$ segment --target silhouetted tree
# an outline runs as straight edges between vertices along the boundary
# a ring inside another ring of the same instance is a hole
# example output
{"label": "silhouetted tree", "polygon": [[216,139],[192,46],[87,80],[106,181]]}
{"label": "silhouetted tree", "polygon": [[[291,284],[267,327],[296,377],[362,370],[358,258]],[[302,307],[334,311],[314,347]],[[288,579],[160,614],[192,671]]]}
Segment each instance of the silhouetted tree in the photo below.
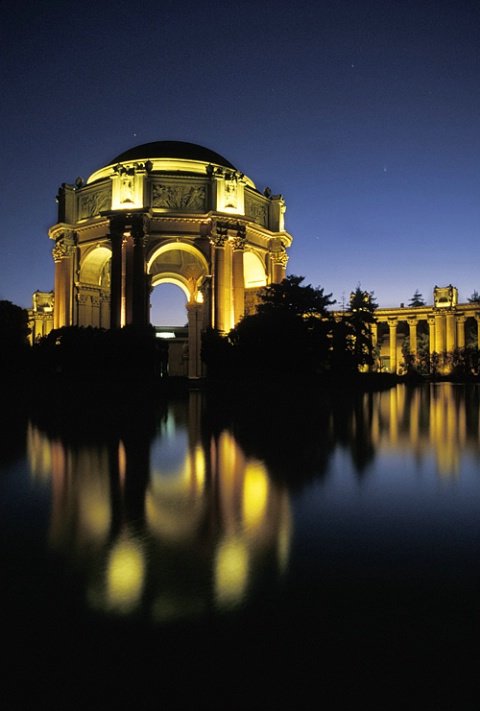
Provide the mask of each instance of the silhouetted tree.
{"label": "silhouetted tree", "polygon": [[410,308],[411,307],[417,307],[424,306],[427,304],[426,303],[422,295],[419,291],[418,288],[413,295],[409,303]]}
{"label": "silhouetted tree", "polygon": [[106,330],[101,328],[69,326],[53,330],[37,344],[33,348],[33,360],[37,373],[78,377],[92,376],[106,380],[114,378],[133,379],[150,379],[155,375],[160,374],[161,362],[161,345],[155,337],[155,329],[151,326],[143,328],[128,326],[121,329]]}
{"label": "silhouetted tree", "polygon": [[355,371],[374,364],[374,348],[371,327],[375,322],[374,312],[378,305],[374,300],[373,292],[363,291],[359,284],[356,290],[351,293],[348,310],[335,326],[333,338],[333,356],[332,365],[335,370],[344,371]]}
{"label": "silhouetted tree", "polygon": [[480,303],[480,295],[478,291],[476,290],[475,289],[469,298],[468,297],[468,302],[473,303]]}
{"label": "silhouetted tree", "polygon": [[28,337],[30,330],[28,326],[28,311],[6,300],[0,300],[0,358],[1,372],[5,377],[14,372],[18,373],[24,369],[26,365],[29,352],[29,348]]}
{"label": "silhouetted tree", "polygon": [[325,295],[322,287],[313,288],[310,284],[303,286],[304,276],[289,275],[278,284],[272,284],[264,288],[260,293],[261,302],[256,309],[258,314],[268,314],[283,311],[302,316],[315,315],[325,317],[329,316],[328,307],[336,302],[331,299],[332,294]]}
{"label": "silhouetted tree", "polygon": [[273,373],[293,375],[317,372],[326,369],[329,357],[332,317],[327,308],[335,302],[320,288],[315,288],[310,285],[303,286],[304,277],[291,275],[278,284],[271,284],[260,292],[261,301],[255,314],[245,316],[225,338],[208,331],[203,338],[202,357],[209,368],[209,375],[239,374],[260,377]]}

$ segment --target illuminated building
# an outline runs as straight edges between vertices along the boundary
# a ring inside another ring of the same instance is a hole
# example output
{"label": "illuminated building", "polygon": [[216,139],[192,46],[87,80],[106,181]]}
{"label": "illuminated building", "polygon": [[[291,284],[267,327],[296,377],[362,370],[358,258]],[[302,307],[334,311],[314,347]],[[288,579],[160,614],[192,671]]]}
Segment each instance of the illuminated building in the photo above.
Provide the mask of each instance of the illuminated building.
{"label": "illuminated building", "polygon": [[285,204],[281,195],[272,195],[269,189],[259,192],[250,178],[237,170],[228,160],[208,149],[190,143],[163,141],[138,146],[124,152],[84,181],[78,177],[74,185],[62,184],[58,197],[58,222],[48,232],[55,244],[53,254],[55,262],[55,328],[69,325],[117,328],[130,324],[142,326],[150,323],[150,292],[161,283],[173,283],[183,290],[187,298],[188,328],[188,376],[193,378],[201,376],[200,335],[208,326],[226,334],[254,304],[257,290],[267,284],[280,282],[284,277],[292,238],[284,229]]}
{"label": "illuminated building", "polygon": [[35,343],[41,338],[47,335],[52,330],[54,321],[54,296],[53,292],[41,292],[37,290],[33,295],[32,300],[32,309],[28,309],[28,323],[30,330],[29,338],[31,343]]}
{"label": "illuminated building", "polygon": [[[432,361],[436,355],[438,362],[438,371],[447,374],[452,371],[452,357],[455,351],[463,351],[468,345],[480,348],[480,303],[472,303],[458,304],[458,289],[450,285],[446,287],[435,286],[433,296],[433,305],[411,306],[406,307],[402,304],[396,308],[379,308],[374,311],[375,323],[370,326],[373,344],[378,354],[377,369],[397,374],[402,372],[404,357],[403,349],[404,341],[408,337],[409,353],[416,358],[419,352],[418,345],[420,334],[425,334],[428,341],[429,356]],[[345,316],[344,312],[335,312],[334,316],[338,322]],[[467,335],[476,340],[467,343]]]}
{"label": "illuminated building", "polygon": [[[409,348],[412,355],[417,355],[418,330],[421,323],[427,331],[430,357],[435,353],[442,358],[441,371],[448,372],[451,368],[449,357],[457,349],[464,349],[466,345],[466,329],[470,324],[477,333],[476,346],[480,348],[480,330],[478,326],[480,319],[480,303],[458,304],[458,290],[450,285],[446,287],[435,287],[433,305],[406,307],[379,309],[375,311],[376,324],[372,327],[374,344],[379,346],[381,360],[385,365],[385,369],[395,373],[400,372],[402,360],[402,343],[405,336],[409,336]],[[379,327],[382,323],[388,326],[388,335],[379,337]]]}

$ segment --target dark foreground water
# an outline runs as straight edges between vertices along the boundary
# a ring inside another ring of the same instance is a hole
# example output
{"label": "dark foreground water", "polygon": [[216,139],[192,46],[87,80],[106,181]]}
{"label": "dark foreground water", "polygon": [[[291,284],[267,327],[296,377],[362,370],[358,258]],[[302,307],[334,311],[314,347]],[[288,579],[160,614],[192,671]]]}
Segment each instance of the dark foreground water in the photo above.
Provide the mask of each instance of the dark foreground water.
{"label": "dark foreground water", "polygon": [[443,383],[371,393],[304,394],[270,402],[264,393],[238,398],[191,394],[184,398],[156,403],[139,396],[113,399],[99,388],[75,396],[74,390],[36,402],[32,411],[9,405],[0,459],[2,666],[4,708],[43,707],[231,708],[356,708],[366,702],[370,708],[477,708],[480,607],[480,406],[478,387]]}

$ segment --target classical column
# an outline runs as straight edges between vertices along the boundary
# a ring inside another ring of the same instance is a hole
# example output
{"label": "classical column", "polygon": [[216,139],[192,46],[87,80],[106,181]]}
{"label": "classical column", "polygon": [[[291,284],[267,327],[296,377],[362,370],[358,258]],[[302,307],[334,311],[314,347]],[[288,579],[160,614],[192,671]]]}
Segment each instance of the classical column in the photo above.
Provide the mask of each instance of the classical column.
{"label": "classical column", "polygon": [[125,234],[122,241],[122,270],[121,327],[133,323],[133,300],[134,278],[134,269],[133,265],[134,259],[134,243],[131,234]]}
{"label": "classical column", "polygon": [[398,323],[396,318],[389,318],[388,320],[390,340],[390,373],[397,373],[397,327]]}
{"label": "classical column", "polygon": [[188,324],[188,377],[192,379],[200,378],[201,374],[201,335],[203,320],[203,305],[196,302],[191,302],[187,304]]}
{"label": "classical column", "polygon": [[234,325],[238,323],[244,314],[245,306],[245,293],[244,270],[244,252],[246,241],[246,231],[244,226],[239,225],[237,231],[237,235],[233,238],[232,243],[233,254],[232,255],[232,271],[233,293]]}
{"label": "classical column", "polygon": [[[373,322],[370,326],[370,330],[373,349],[377,349],[378,337],[378,324]],[[369,368],[375,370],[379,367],[380,359],[380,353],[378,350],[378,358],[376,358],[374,364]],[[374,355],[375,358],[375,352]]]}
{"label": "classical column", "polygon": [[227,287],[227,269],[226,246],[228,238],[228,227],[223,223],[217,223],[214,232],[211,236],[214,252],[214,277],[213,288],[214,310],[214,328],[222,333],[226,333],[229,329],[229,325],[227,317],[229,291]]}
{"label": "classical column", "polygon": [[434,353],[436,349],[436,325],[435,316],[428,316],[427,319],[429,327],[429,351],[430,355]]}
{"label": "classical column", "polygon": [[133,273],[131,322],[138,326],[143,326],[147,324],[148,306],[148,298],[147,279],[145,267],[145,233],[146,223],[141,215],[132,222],[133,254]]}
{"label": "classical column", "polygon": [[75,238],[73,230],[66,230],[61,237],[56,240],[55,246],[52,251],[55,264],[55,285],[54,292],[55,296],[54,317],[54,328],[60,328],[63,326],[75,325],[73,315],[73,296],[75,244]]}
{"label": "classical column", "polygon": [[480,314],[475,314],[475,318],[477,322],[477,347],[480,351]]}
{"label": "classical column", "polygon": [[124,228],[124,219],[112,218],[110,221],[110,241],[112,254],[111,261],[111,278],[110,317],[110,328],[115,329],[120,327],[121,323],[122,287],[122,247]]}
{"label": "classical column", "polygon": [[445,336],[445,315],[442,313],[437,313],[435,316],[435,351],[440,354],[445,352],[446,341]]}
{"label": "classical column", "polygon": [[462,315],[456,317],[457,336],[457,345],[459,349],[465,348],[465,327],[466,317]]}
{"label": "classical column", "polygon": [[448,312],[445,317],[446,325],[446,350],[448,353],[452,353],[456,346],[456,333],[455,314],[452,312]]}
{"label": "classical column", "polygon": [[410,347],[410,353],[415,356],[417,352],[417,329],[418,321],[416,317],[407,317],[407,322],[409,327]]}
{"label": "classical column", "polygon": [[271,265],[271,279],[272,283],[280,283],[286,277],[286,267],[288,262],[288,258],[285,247],[282,244],[280,248],[270,252],[269,254]]}

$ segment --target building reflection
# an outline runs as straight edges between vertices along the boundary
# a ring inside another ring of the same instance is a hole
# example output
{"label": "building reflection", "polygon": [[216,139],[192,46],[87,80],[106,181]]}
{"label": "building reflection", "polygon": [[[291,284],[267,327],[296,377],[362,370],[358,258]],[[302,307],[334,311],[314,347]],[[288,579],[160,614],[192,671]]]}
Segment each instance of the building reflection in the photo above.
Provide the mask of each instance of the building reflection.
{"label": "building reflection", "polygon": [[478,393],[476,389],[466,391],[463,385],[446,382],[442,382],[418,387],[399,386],[390,390],[373,395],[373,411],[372,438],[375,449],[392,449],[408,452],[412,451],[419,462],[429,456],[434,457],[437,475],[442,478],[450,478],[458,476],[462,457],[468,452],[471,456],[478,457],[479,447],[479,408]]}
{"label": "building reflection", "polygon": [[160,621],[196,615],[210,609],[227,609],[245,603],[270,577],[273,583],[286,570],[291,536],[290,506],[286,489],[272,483],[263,462],[246,456],[230,432],[209,433],[202,430],[202,401],[199,393],[191,393],[188,404],[174,401],[159,419],[155,436],[148,435],[150,428],[135,427],[135,437],[123,431],[116,440],[110,436],[106,442],[73,442],[58,435],[48,437],[38,426],[29,425],[28,448],[32,476],[41,481],[51,480],[51,502],[49,544],[84,583],[87,602],[94,610],[122,615],[137,614]]}
{"label": "building reflection", "polygon": [[[30,423],[27,440],[31,475],[36,483],[48,483],[52,492],[48,543],[83,584],[87,602],[93,610],[120,615],[138,614],[160,622],[238,607],[275,584],[287,570],[292,536],[292,520],[288,485],[271,476],[269,460],[277,461],[280,443],[287,463],[296,461],[285,450],[285,440],[269,438],[263,430],[263,447],[251,438],[244,444],[231,426],[206,427],[205,402],[199,393],[191,393],[188,402],[172,402],[157,418],[156,427],[146,426],[139,413],[135,429],[120,429],[117,435],[77,441],[58,432],[46,435],[45,429]],[[477,386],[468,389],[450,382],[414,387],[399,386],[386,392],[358,394],[348,405],[337,401],[321,416],[324,452],[310,459],[323,465],[334,446],[348,449],[355,469],[359,471],[384,450],[413,456],[418,461],[433,460],[439,478],[458,477],[464,456],[479,458],[479,422],[480,400]],[[296,440],[296,451],[321,446],[309,436],[303,442]],[[297,466],[291,479],[300,474]],[[238,422],[238,431],[247,430]]]}

